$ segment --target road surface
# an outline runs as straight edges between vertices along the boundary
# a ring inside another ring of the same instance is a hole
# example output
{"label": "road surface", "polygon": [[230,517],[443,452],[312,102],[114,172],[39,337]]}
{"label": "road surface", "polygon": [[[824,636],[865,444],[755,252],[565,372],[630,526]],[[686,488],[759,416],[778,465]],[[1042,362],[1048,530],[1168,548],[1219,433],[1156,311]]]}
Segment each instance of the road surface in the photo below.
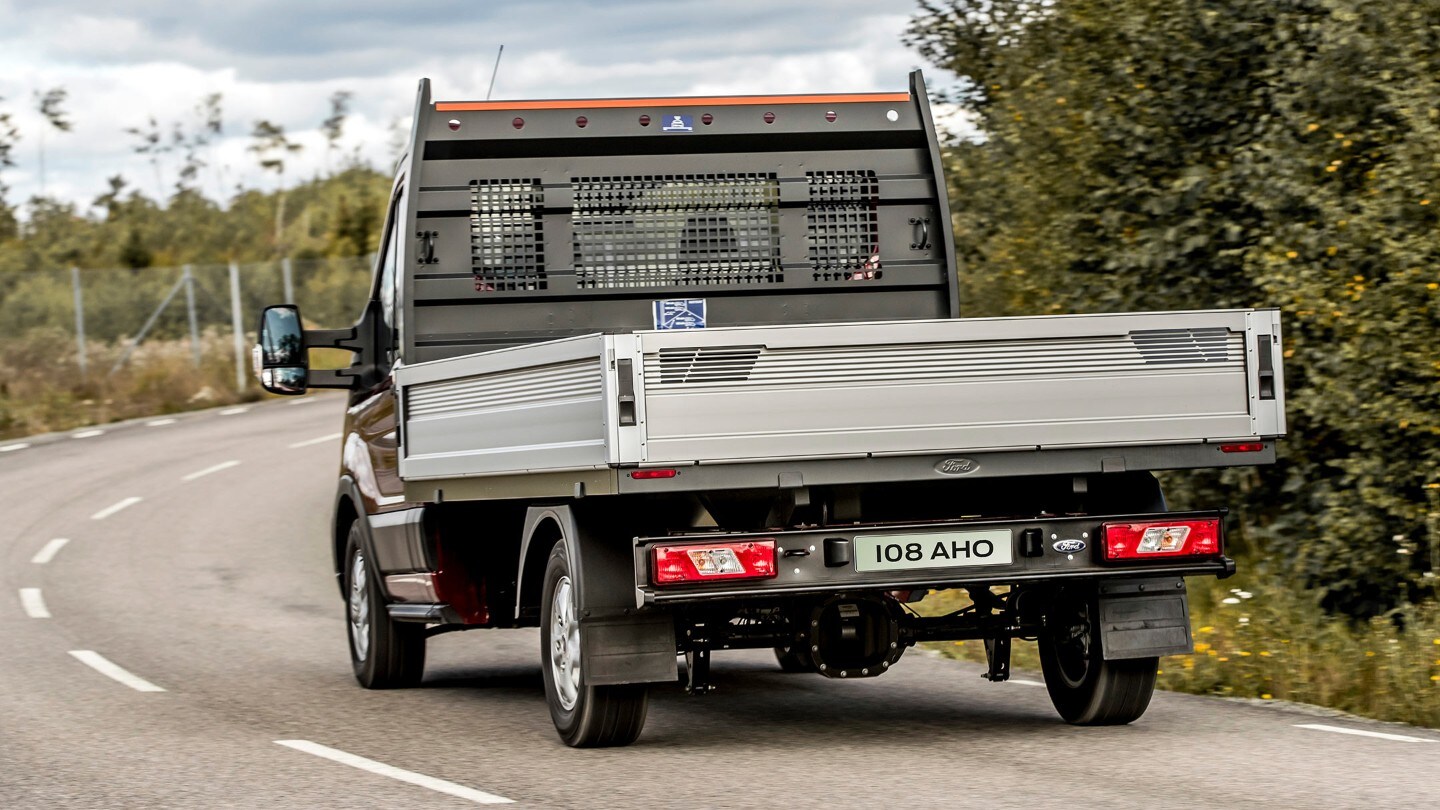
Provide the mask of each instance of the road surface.
{"label": "road surface", "polygon": [[999,686],[981,680],[979,667],[912,651],[883,678],[851,682],[780,673],[767,652],[716,655],[717,693],[690,699],[676,686],[655,689],[645,734],[629,749],[571,750],[557,741],[543,701],[535,630],[475,631],[432,638],[424,685],[410,691],[368,692],[356,686],[349,671],[342,601],[331,573],[327,514],[339,452],[341,398],[331,395],[204,412],[0,445],[0,807],[456,808],[509,800],[523,807],[1225,807],[1440,807],[1440,733],[1274,706],[1159,693],[1144,718],[1129,727],[1082,729],[1060,723],[1033,674]]}

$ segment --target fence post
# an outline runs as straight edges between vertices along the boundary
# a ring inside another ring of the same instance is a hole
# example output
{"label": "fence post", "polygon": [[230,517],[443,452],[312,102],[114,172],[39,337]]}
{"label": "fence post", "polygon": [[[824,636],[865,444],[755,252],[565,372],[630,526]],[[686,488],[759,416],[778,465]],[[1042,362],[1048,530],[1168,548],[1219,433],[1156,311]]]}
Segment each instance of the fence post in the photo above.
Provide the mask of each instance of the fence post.
{"label": "fence post", "polygon": [[191,265],[187,264],[183,266],[190,339],[195,367],[199,368],[202,363],[202,352],[199,340],[197,317],[195,302],[194,279]]}
{"label": "fence post", "polygon": [[83,297],[78,267],[71,266],[71,271],[74,301],[79,371],[83,379],[87,373],[86,337],[85,333]]}
{"label": "fence post", "polygon": [[284,303],[289,304],[294,304],[293,272],[291,259],[287,256],[282,259],[281,267],[282,273],[284,296]]}
{"label": "fence post", "polygon": [[232,327],[234,335],[234,341],[237,389],[243,391],[246,385],[245,362],[245,344],[241,308],[241,300],[240,281],[238,264],[232,260],[229,265],[229,274],[231,297],[232,319]]}

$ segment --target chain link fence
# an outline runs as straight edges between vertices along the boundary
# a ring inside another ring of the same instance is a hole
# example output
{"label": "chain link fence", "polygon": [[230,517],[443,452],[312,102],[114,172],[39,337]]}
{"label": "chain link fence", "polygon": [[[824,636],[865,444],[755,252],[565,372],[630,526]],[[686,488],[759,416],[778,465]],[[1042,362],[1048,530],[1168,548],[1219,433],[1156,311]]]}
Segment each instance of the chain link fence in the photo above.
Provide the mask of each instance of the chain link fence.
{"label": "chain link fence", "polygon": [[134,352],[125,355],[125,362],[98,369],[86,349],[92,341],[138,347],[144,341],[187,341],[198,354],[201,335],[228,332],[246,346],[253,342],[256,317],[265,305],[289,302],[299,304],[308,326],[315,328],[338,328],[354,323],[368,295],[371,257],[234,264],[217,264],[111,270],[73,269],[32,271],[0,279],[0,348],[17,338],[40,331],[66,330],[75,338],[72,365],[80,373],[120,373]]}

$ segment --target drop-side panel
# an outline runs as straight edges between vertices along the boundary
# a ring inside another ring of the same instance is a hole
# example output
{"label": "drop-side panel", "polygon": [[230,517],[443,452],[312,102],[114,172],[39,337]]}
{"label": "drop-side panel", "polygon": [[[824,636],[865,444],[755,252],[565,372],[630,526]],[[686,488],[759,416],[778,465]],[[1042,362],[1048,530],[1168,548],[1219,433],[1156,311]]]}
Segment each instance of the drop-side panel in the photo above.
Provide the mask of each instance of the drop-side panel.
{"label": "drop-side panel", "polygon": [[961,451],[991,448],[1053,447],[1186,442],[1256,435],[1246,363],[1247,311],[1212,311],[756,328],[641,334],[646,441],[644,462],[677,463]]}
{"label": "drop-side panel", "polygon": [[602,362],[604,342],[599,335],[402,367],[396,371],[406,418],[400,465],[402,478],[409,481],[459,477],[603,468],[607,465],[605,393],[607,389]]}

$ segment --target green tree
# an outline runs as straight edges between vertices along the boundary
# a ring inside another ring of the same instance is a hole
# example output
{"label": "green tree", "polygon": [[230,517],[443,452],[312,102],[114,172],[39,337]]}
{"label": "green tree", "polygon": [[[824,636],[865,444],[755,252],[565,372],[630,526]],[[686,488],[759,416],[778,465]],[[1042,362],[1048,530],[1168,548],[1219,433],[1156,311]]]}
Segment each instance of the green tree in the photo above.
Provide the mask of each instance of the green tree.
{"label": "green tree", "polygon": [[1243,516],[1239,544],[1300,579],[1330,609],[1367,617],[1434,593],[1437,539],[1428,527],[1440,476],[1440,306],[1435,203],[1440,116],[1440,0],[1279,0],[1273,3],[1221,0],[956,0],[923,4],[908,37],[930,59],[966,80],[955,100],[975,123],[980,135],[951,145],[947,157],[968,315],[1278,305],[1285,309],[1290,436],[1281,446],[1282,462],[1270,468],[1172,475],[1166,481],[1181,502],[1210,505],[1232,502]]}
{"label": "green tree", "polygon": [[298,153],[304,146],[287,138],[284,127],[266,120],[256,121],[252,135],[254,142],[248,149],[257,155],[262,169],[274,171],[278,179],[278,188],[276,193],[273,244],[278,255],[285,255],[285,247],[283,239],[286,198],[285,179],[285,157]]}
{"label": "green tree", "polygon": [[[56,87],[42,93],[37,91],[33,94],[37,111],[48,126],[59,132],[69,132],[72,128],[72,124],[62,107],[69,93],[62,87]],[[45,142],[44,136],[46,129],[42,127],[37,138],[38,158],[38,170],[41,196],[46,193]]]}

